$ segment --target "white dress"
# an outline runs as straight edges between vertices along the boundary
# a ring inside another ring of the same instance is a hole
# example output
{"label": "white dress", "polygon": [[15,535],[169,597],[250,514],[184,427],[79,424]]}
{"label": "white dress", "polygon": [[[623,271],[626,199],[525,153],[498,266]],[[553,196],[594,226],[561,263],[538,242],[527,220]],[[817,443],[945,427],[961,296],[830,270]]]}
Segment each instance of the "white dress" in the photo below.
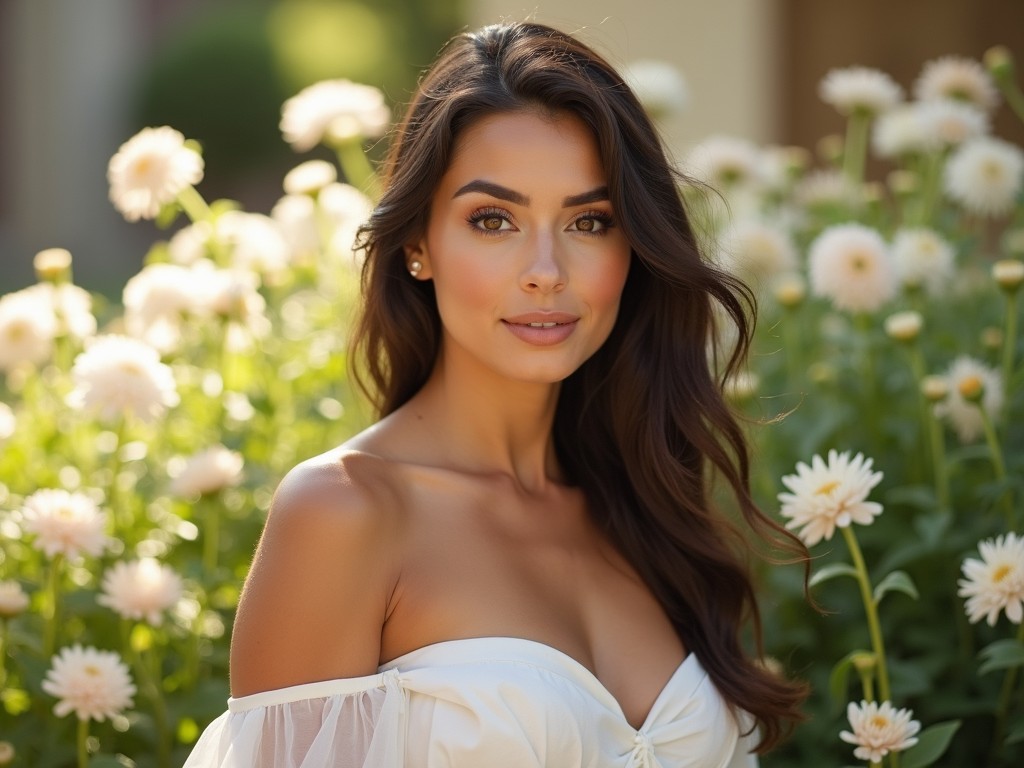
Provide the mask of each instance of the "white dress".
{"label": "white dress", "polygon": [[692,652],[666,683],[639,731],[629,724],[615,698],[586,667],[561,651],[538,642],[516,638],[490,637],[447,641],[426,646],[384,664],[376,675],[315,682],[228,700],[228,709],[203,732],[184,768],[632,768],[756,768],[757,758],[750,751],[757,742],[756,734],[741,735],[741,727]]}

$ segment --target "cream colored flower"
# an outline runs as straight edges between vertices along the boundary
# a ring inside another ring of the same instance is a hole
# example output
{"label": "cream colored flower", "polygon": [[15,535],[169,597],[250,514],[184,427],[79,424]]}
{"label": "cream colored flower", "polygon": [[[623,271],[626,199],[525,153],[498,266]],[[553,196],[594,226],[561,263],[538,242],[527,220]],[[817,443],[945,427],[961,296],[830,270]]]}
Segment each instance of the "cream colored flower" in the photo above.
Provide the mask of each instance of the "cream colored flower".
{"label": "cream colored flower", "polygon": [[5,766],[10,764],[13,762],[16,755],[16,751],[13,745],[7,741],[0,741],[0,766]]}
{"label": "cream colored flower", "polygon": [[835,69],[829,72],[819,85],[819,95],[822,100],[836,108],[842,114],[847,115],[859,113],[875,116],[881,114],[897,105],[903,99],[903,92],[900,86],[887,74],[879,70],[865,67],[851,67],[843,69]]}
{"label": "cream colored flower", "polygon": [[914,94],[920,101],[955,100],[967,103],[986,112],[990,112],[999,102],[998,90],[984,67],[977,61],[963,57],[945,56],[926,63],[914,86]]}
{"label": "cream colored flower", "polygon": [[0,581],[0,618],[11,618],[23,612],[29,606],[29,597],[24,591],[20,583],[13,580]]}
{"label": "cream colored flower", "polygon": [[163,621],[163,612],[173,607],[183,594],[182,579],[169,567],[152,558],[143,558],[129,563],[117,562],[105,572],[102,583],[102,592],[97,599],[98,603],[110,608],[125,619],[143,620],[158,627]]}
{"label": "cream colored flower", "polygon": [[168,255],[173,263],[185,266],[189,266],[206,259],[209,253],[209,245],[213,230],[209,222],[201,221],[190,224],[180,229],[173,234],[168,242]]}
{"label": "cream colored flower", "polygon": [[106,516],[91,498],[80,493],[71,493],[62,489],[43,489],[32,494],[25,501],[23,511],[25,532],[36,537],[32,545],[50,557],[60,554],[70,559],[82,555],[99,556],[107,546],[108,538],[105,534]]}
{"label": "cream colored flower", "polygon": [[834,225],[825,230],[812,242],[809,252],[809,272],[812,294],[829,298],[838,309],[856,312],[874,312],[896,294],[897,280],[891,255],[881,235],[874,229],[858,224]]}
{"label": "cream colored flower", "polygon": [[182,324],[194,305],[196,289],[192,269],[177,264],[155,263],[147,266],[127,281],[123,292],[124,316],[126,331],[132,336],[142,340],[164,354],[177,348],[181,340]]}
{"label": "cream colored flower", "polygon": [[888,336],[898,341],[907,342],[915,340],[919,335],[923,326],[923,318],[919,312],[909,310],[892,314],[885,319],[884,327]]}
{"label": "cream colored flower", "polygon": [[132,704],[132,700],[136,690],[126,666],[116,653],[77,645],[62,649],[53,659],[42,685],[44,692],[59,699],[53,711],[59,718],[74,712],[79,720],[102,720],[115,717]]}
{"label": "cream colored flower", "polygon": [[198,153],[186,146],[184,136],[173,128],[164,126],[155,128],[145,128],[122,145],[110,161],[107,174],[110,185],[110,198],[116,208],[130,221],[155,218],[163,206],[173,201],[183,189],[199,183],[203,176],[203,159]]}
{"label": "cream colored flower", "polygon": [[805,278],[798,272],[788,272],[779,275],[772,282],[772,292],[779,304],[788,308],[793,308],[800,305],[806,297],[807,285]]}
{"label": "cream colored flower", "polygon": [[778,499],[782,502],[781,515],[789,519],[786,528],[800,528],[798,534],[807,546],[812,546],[822,540],[830,540],[837,527],[847,527],[854,522],[864,525],[869,524],[884,510],[880,504],[866,500],[869,493],[882,480],[883,472],[871,472],[872,460],[859,453],[851,458],[850,453],[829,450],[827,463],[818,454],[813,457],[810,466],[802,462],[797,463],[797,474],[784,476],[781,481],[791,491],[778,494]]}
{"label": "cream colored flower", "polygon": [[237,485],[241,480],[241,474],[244,463],[243,456],[218,444],[205,449],[190,457],[172,482],[171,490],[174,495],[185,497],[194,497],[218,491],[224,488]]}
{"label": "cream colored flower", "polygon": [[757,148],[751,141],[728,136],[713,136],[706,139],[691,150],[686,159],[684,167],[691,176],[721,191],[726,191],[733,187],[751,183],[756,180],[759,169],[759,153]]}
{"label": "cream colored flower", "polygon": [[921,153],[931,148],[931,142],[918,104],[907,104],[898,106],[881,115],[873,124],[872,135],[872,146],[875,153],[884,158],[897,158],[905,155]]}
{"label": "cream colored flower", "polygon": [[795,189],[795,200],[805,208],[813,209],[827,207],[845,207],[855,205],[859,202],[859,190],[852,185],[847,177],[839,171],[818,169],[810,172],[800,180]]}
{"label": "cream colored flower", "polygon": [[307,194],[286,194],[279,199],[272,208],[270,216],[276,223],[290,250],[290,258],[293,263],[312,262],[320,247],[320,234],[317,216],[317,203]]}
{"label": "cream colored flower", "polygon": [[297,151],[307,151],[326,139],[337,143],[363,136],[373,137],[382,135],[390,120],[390,112],[379,89],[340,79],[322,81],[304,89],[283,104],[280,128],[286,141]]}
{"label": "cream colored flower", "polygon": [[290,263],[290,249],[280,229],[274,220],[265,215],[238,211],[228,211],[219,217],[216,224],[216,238],[227,247],[231,266],[236,269],[249,270],[264,275],[279,275],[287,269]]}
{"label": "cream colored flower", "polygon": [[930,295],[936,296],[941,295],[954,276],[954,247],[935,231],[924,227],[899,230],[894,237],[891,250],[895,265],[896,271],[903,286],[913,289],[924,287]]}
{"label": "cream colored flower", "polygon": [[1024,538],[1011,533],[978,543],[981,560],[970,558],[965,559],[962,565],[962,572],[965,578],[958,581],[958,596],[967,598],[965,609],[971,624],[985,618],[990,627],[995,625],[1001,612],[1005,613],[1010,622],[1020,624],[1024,615]]}
{"label": "cream colored flower", "polygon": [[990,129],[987,114],[970,104],[949,100],[920,103],[916,106],[924,133],[926,144],[929,149],[939,149],[958,146],[969,140],[986,135]]}
{"label": "cream colored flower", "polygon": [[122,415],[133,414],[144,421],[150,421],[162,415],[167,408],[176,405],[179,400],[171,368],[160,361],[158,352],[152,347],[139,340],[119,335],[106,335],[95,338],[75,360],[71,374],[77,388],[69,395],[68,402],[72,407],[96,410],[105,418],[112,418]]}
{"label": "cream colored flower", "polygon": [[258,275],[251,271],[242,269],[210,269],[208,264],[201,264],[194,270],[200,286],[197,296],[197,306],[201,311],[215,314],[223,319],[246,328],[253,337],[263,337],[270,331],[270,324],[265,315],[266,301],[258,290],[260,282]]}
{"label": "cream colored flower", "polygon": [[65,284],[40,283],[24,289],[21,293],[51,309],[57,322],[57,336],[66,333],[79,339],[84,339],[96,334],[97,322],[92,312],[92,297],[90,293],[77,285]]}
{"label": "cream colored flower", "polygon": [[760,282],[767,281],[780,274],[794,270],[798,264],[796,248],[788,232],[777,226],[751,219],[747,219],[736,223],[723,234],[721,244],[721,258],[723,268],[737,275]]}
{"label": "cream colored flower", "polygon": [[1002,259],[995,262],[992,267],[992,274],[993,278],[1001,288],[1010,292],[1015,292],[1024,282],[1024,261],[1016,259]]}
{"label": "cream colored flower", "polygon": [[9,371],[24,363],[39,365],[47,360],[52,353],[55,339],[58,329],[56,318],[51,308],[33,299],[26,289],[0,297],[0,371]]}
{"label": "cream colored flower", "polygon": [[6,403],[0,402],[0,441],[6,440],[14,434],[17,424],[17,420],[13,411]]}
{"label": "cream colored flower", "polygon": [[624,73],[625,79],[647,112],[655,119],[677,115],[684,111],[689,101],[689,91],[684,77],[677,67],[665,61],[657,60],[636,60],[627,65]]}
{"label": "cream colored flower", "polygon": [[[968,443],[977,439],[983,433],[983,421],[979,408],[983,408],[992,417],[1002,408],[1003,398],[1003,386],[1001,377],[998,371],[971,357],[966,355],[956,358],[945,375],[949,387],[949,396],[935,407],[935,414],[949,420],[962,443]],[[980,403],[974,403],[964,397],[964,393],[971,393],[978,391],[982,392]]]}
{"label": "cream colored flower", "polygon": [[66,248],[47,248],[36,253],[33,259],[33,268],[40,282],[61,282],[69,279],[72,265],[72,255]]}
{"label": "cream colored flower", "polygon": [[1024,183],[1024,154],[1018,146],[993,137],[980,137],[964,142],[953,154],[945,166],[944,185],[947,195],[969,212],[983,216],[998,216],[1010,211]]}
{"label": "cream colored flower", "polygon": [[311,160],[302,163],[290,170],[283,179],[283,187],[286,194],[299,195],[313,195],[326,186],[333,183],[337,180],[337,172],[334,165],[324,160]]}
{"label": "cream colored flower", "polygon": [[885,701],[880,704],[864,700],[859,704],[852,702],[848,704],[847,715],[852,731],[841,731],[840,738],[845,742],[859,746],[853,751],[856,758],[873,764],[881,762],[883,758],[891,752],[898,752],[910,748],[918,742],[916,735],[920,730],[920,723],[912,719],[913,711],[908,709],[895,709],[889,701]]}

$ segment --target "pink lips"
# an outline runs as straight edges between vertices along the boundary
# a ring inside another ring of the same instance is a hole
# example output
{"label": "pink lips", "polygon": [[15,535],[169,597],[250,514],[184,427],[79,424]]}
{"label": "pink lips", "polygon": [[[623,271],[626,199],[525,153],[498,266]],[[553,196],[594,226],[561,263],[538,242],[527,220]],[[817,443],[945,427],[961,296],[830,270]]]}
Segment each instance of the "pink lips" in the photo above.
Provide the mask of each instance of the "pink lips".
{"label": "pink lips", "polygon": [[568,338],[574,332],[579,316],[558,312],[532,312],[506,318],[502,321],[512,334],[524,342],[537,346],[550,346],[560,343]]}

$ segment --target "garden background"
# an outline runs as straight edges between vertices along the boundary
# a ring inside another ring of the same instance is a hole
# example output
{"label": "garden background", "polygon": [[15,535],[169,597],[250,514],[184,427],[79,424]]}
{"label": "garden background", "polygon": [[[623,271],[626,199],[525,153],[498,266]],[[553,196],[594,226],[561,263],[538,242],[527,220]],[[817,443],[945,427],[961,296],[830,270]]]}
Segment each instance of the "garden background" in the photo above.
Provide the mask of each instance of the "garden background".
{"label": "garden background", "polygon": [[[128,330],[125,284],[145,266],[176,261],[166,241],[186,223],[127,222],[108,200],[107,163],[122,142],[146,125],[170,125],[201,145],[206,170],[197,188],[205,201],[234,200],[246,211],[269,213],[281,198],[281,177],[304,159],[330,160],[353,182],[360,172],[351,156],[323,145],[296,153],[278,130],[282,102],[316,81],[343,77],[382,89],[387,104],[399,109],[420,71],[453,30],[526,14],[577,32],[626,68],[649,59],[674,64],[686,82],[666,89],[658,119],[673,152],[683,161],[709,136],[724,133],[753,143],[729,151],[741,174],[746,151],[771,146],[806,148],[776,155],[779,187],[743,189],[743,178],[717,178],[735,214],[754,209],[787,222],[795,261],[805,272],[818,237],[830,227],[857,221],[891,241],[903,225],[929,226],[953,249],[955,274],[933,291],[924,278],[873,307],[841,307],[827,295],[784,294],[761,273],[762,322],[748,381],[732,382],[737,403],[749,414],[757,450],[756,492],[765,510],[778,511],[783,476],[829,450],[864,452],[884,476],[870,494],[886,510],[859,534],[881,621],[895,706],[911,708],[934,743],[953,735],[940,765],[1007,765],[1021,756],[1020,645],[1006,616],[990,628],[969,623],[956,584],[964,557],[977,557],[980,540],[1022,529],[1024,457],[1020,344],[1014,343],[1015,289],[991,276],[995,262],[1021,259],[1021,202],[992,214],[965,211],[939,189],[953,146],[917,159],[869,151],[863,168],[851,169],[850,119],[820,98],[818,84],[830,70],[860,64],[888,72],[910,98],[924,62],[951,54],[980,60],[997,43],[1024,58],[1024,7],[1006,1],[818,2],[811,0],[731,0],[717,3],[477,2],[286,0],[263,3],[138,0],[6,0],[0,11],[0,297],[36,283],[33,255],[52,246],[71,251],[75,284],[88,288],[100,332]],[[56,699],[41,688],[55,651],[76,642],[121,654],[137,689],[132,706],[112,720],[91,724],[85,737],[91,765],[179,765],[201,727],[225,707],[227,642],[235,603],[274,485],[295,461],[338,443],[369,418],[345,375],[345,321],[354,298],[354,272],[320,230],[320,243],[279,271],[262,262],[256,282],[225,289],[238,300],[209,319],[190,318],[173,339],[150,339],[173,375],[176,394],[154,419],[90,417],[66,404],[76,385],[71,363],[84,346],[66,305],[51,355],[30,367],[7,367],[0,400],[11,408],[11,431],[0,426],[0,579],[16,581],[29,597],[27,609],[4,617],[0,741],[12,746],[12,765],[74,765],[83,729],[51,712]],[[766,570],[764,604],[769,651],[786,669],[812,682],[811,718],[764,766],[853,765],[852,747],[839,740],[847,704],[880,682],[878,652],[848,542],[838,536],[813,547],[815,573],[834,576],[813,591],[827,614],[817,614],[803,602],[798,567]],[[35,491],[55,488],[91,493],[118,539],[93,555],[58,558],[40,550],[26,510]],[[984,394],[1003,394],[986,427],[969,437],[934,416],[918,390],[927,374],[946,374],[964,354],[1003,377]],[[107,599],[106,575],[139,556],[158,560],[181,578],[179,598],[164,617],[119,618]],[[1003,99],[989,111],[984,132],[1022,146],[1024,122]],[[836,169],[857,184],[811,200],[798,184],[812,169]],[[360,203],[318,200],[332,231],[349,232]],[[735,238],[713,201],[694,201],[708,232]],[[186,482],[198,456],[229,480],[217,488]],[[882,322],[898,311],[915,311],[923,329],[902,337]],[[789,203],[805,208],[808,218],[791,221]],[[381,155],[377,141],[362,144],[371,161]],[[995,728],[1012,743],[992,748]],[[903,765],[927,765],[920,751]],[[200,453],[219,444],[231,453]]]}

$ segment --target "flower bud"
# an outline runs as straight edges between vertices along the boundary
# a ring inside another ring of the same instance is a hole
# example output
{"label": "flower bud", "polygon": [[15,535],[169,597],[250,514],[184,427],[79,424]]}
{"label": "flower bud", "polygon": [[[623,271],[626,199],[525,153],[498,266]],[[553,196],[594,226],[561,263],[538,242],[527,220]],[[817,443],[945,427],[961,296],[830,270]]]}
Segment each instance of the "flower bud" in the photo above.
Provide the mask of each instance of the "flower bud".
{"label": "flower bud", "polygon": [[985,347],[992,350],[998,350],[1002,348],[1004,336],[1002,328],[993,326],[988,326],[982,329],[980,336],[981,344]]}
{"label": "flower bud", "polygon": [[806,297],[807,288],[805,279],[799,273],[788,273],[780,276],[774,283],[773,292],[775,297],[779,304],[789,309],[799,306]]}
{"label": "flower bud", "polygon": [[911,310],[892,314],[885,319],[884,324],[885,331],[889,337],[901,342],[908,343],[917,339],[923,326],[923,319],[920,313]]}
{"label": "flower bud", "polygon": [[841,162],[844,150],[844,140],[842,136],[838,134],[830,134],[821,138],[818,142],[816,146],[818,154],[822,159],[831,164],[838,164]]}
{"label": "flower bud", "polygon": [[948,396],[949,390],[949,383],[945,377],[938,375],[929,375],[923,379],[920,386],[923,396],[930,402],[935,403],[940,402]]}
{"label": "flower bud", "polygon": [[996,82],[1001,86],[1012,83],[1014,76],[1014,62],[1013,55],[1007,47],[999,45],[990,48],[983,54],[983,62],[985,67]]}
{"label": "flower bud", "polygon": [[11,764],[16,756],[16,752],[14,747],[9,741],[0,741],[0,766],[6,766]]}
{"label": "flower bud", "polygon": [[788,146],[783,148],[783,156],[786,173],[789,178],[797,178],[803,174],[810,165],[811,161],[811,154],[806,148],[798,146]]}
{"label": "flower bud", "polygon": [[33,263],[37,277],[40,282],[47,282],[58,284],[69,282],[72,259],[71,253],[67,250],[62,248],[51,248],[40,251],[35,255]]}
{"label": "flower bud", "polygon": [[301,195],[314,195],[322,189],[337,180],[337,172],[335,167],[330,163],[324,160],[311,160],[302,163],[290,170],[285,176],[283,182],[283,187],[286,193]]}
{"label": "flower bud", "polygon": [[908,196],[913,194],[919,190],[919,179],[917,174],[911,171],[905,170],[895,170],[890,172],[887,178],[888,184],[894,195],[901,196]]}
{"label": "flower bud", "polygon": [[993,277],[1002,289],[1009,293],[1015,293],[1024,281],[1024,261],[1013,259],[1004,259],[995,262],[992,268],[992,273]]}
{"label": "flower bud", "polygon": [[9,580],[5,581],[0,581],[0,619],[5,619],[14,617],[21,613],[28,607],[29,599],[19,583],[16,581]]}
{"label": "flower bud", "polygon": [[883,202],[885,198],[885,188],[880,182],[869,182],[864,184],[861,189],[862,199],[865,205],[872,206],[877,205]]}
{"label": "flower bud", "polygon": [[867,651],[862,651],[854,654],[851,659],[852,664],[859,673],[863,673],[872,672],[877,666],[877,658],[875,654]]}
{"label": "flower bud", "polygon": [[984,395],[984,383],[981,377],[977,375],[966,375],[957,382],[957,391],[964,400],[975,403],[980,403]]}

